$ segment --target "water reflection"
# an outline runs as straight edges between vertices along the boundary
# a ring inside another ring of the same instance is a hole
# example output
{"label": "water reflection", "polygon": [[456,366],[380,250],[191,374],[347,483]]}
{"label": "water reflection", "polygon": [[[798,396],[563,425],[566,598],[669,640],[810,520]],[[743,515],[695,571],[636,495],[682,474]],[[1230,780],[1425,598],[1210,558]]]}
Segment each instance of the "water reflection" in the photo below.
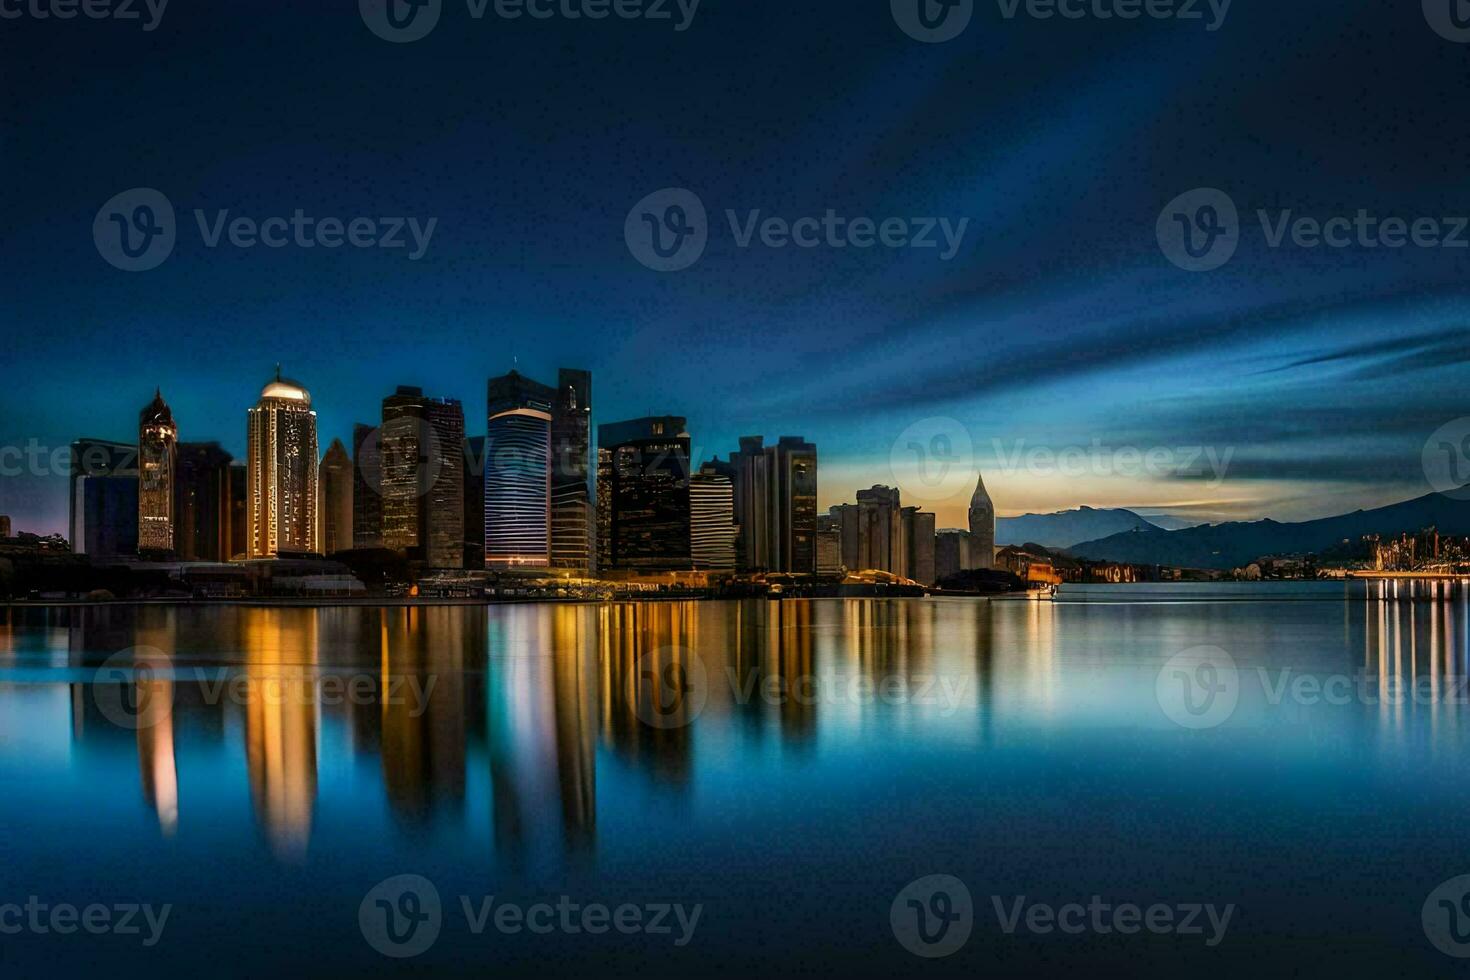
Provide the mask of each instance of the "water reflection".
{"label": "water reflection", "polygon": [[[872,600],[388,608],[122,607],[0,611],[0,764],[23,765],[37,740],[70,741],[71,756],[37,755],[35,766],[69,766],[85,775],[115,766],[119,748],[137,756],[138,794],[164,837],[217,821],[237,779],[269,853],[281,862],[302,862],[327,820],[367,821],[377,805],[391,828],[408,838],[483,832],[496,860],[523,868],[551,868],[597,858],[600,765],[644,779],[667,799],[690,801],[703,773],[782,764],[821,765],[829,748],[877,740],[901,753],[935,742],[981,752],[1005,735],[1135,726],[1152,710],[1152,681],[1159,664],[1183,648],[1211,642],[1231,650],[1243,667],[1288,665],[1298,674],[1360,676],[1369,695],[1336,712],[1310,712],[1311,722],[1347,728],[1370,723],[1390,745],[1436,744],[1463,724],[1469,616],[1465,591],[1429,586],[1407,597],[1385,586],[1346,596],[1328,589],[1296,601],[1048,603]],[[97,680],[94,670],[119,651],[132,649],[150,668],[126,680]],[[113,704],[126,704],[148,724],[119,723]],[[85,805],[85,779],[70,791]]]}

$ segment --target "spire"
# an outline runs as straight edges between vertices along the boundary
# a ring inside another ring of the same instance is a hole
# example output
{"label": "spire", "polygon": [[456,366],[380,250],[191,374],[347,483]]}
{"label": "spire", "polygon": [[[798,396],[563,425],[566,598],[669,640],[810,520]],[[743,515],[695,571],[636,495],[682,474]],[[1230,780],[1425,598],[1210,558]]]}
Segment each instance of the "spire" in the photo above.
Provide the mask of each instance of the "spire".
{"label": "spire", "polygon": [[275,379],[278,382],[282,380],[282,366],[280,362],[277,362],[276,366],[276,370]]}

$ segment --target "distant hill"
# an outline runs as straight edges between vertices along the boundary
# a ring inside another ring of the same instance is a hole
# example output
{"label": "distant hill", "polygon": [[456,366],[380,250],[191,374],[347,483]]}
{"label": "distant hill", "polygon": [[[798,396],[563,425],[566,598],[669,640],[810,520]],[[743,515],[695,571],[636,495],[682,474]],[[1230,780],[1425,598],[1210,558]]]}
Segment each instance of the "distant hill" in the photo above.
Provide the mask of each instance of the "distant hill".
{"label": "distant hill", "polygon": [[1145,520],[1162,529],[1169,531],[1198,526],[1207,522],[1176,517],[1169,515],[1146,515]]}
{"label": "distant hill", "polygon": [[1369,534],[1392,536],[1433,526],[1445,534],[1460,536],[1470,535],[1470,503],[1437,493],[1377,509],[1301,523],[1281,523],[1269,520],[1208,525],[1172,531],[1157,528],[1119,533],[1073,546],[1067,550],[1077,558],[1204,569],[1233,569],[1268,555],[1319,553],[1348,540],[1354,540]]}
{"label": "distant hill", "polygon": [[1129,510],[1083,508],[1048,514],[1029,514],[1014,518],[998,518],[996,524],[996,543],[1001,546],[1034,543],[1045,547],[1061,549],[1140,528],[1158,530],[1159,526]]}

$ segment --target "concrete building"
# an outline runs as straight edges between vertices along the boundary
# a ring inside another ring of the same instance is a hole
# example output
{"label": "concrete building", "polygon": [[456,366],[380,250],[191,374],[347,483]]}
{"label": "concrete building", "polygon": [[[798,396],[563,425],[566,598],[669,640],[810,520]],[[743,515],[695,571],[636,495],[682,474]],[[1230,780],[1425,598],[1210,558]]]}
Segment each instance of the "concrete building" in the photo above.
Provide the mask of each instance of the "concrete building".
{"label": "concrete building", "polygon": [[320,522],[320,540],[317,550],[325,555],[352,549],[354,544],[353,517],[353,463],[341,441],[335,438],[320,463],[318,481],[321,498],[319,504]]}
{"label": "concrete building", "polygon": [[598,427],[597,512],[598,571],[683,571],[691,569],[690,438],[684,417],[663,416],[642,418]]}
{"label": "concrete building", "polygon": [[231,534],[233,491],[231,476],[233,457],[216,442],[179,443],[177,447],[177,472],[175,480],[174,552],[181,561],[229,561],[233,556]]}
{"label": "concrete building", "polygon": [[69,481],[69,536],[72,552],[98,558],[112,558],[136,555],[138,550],[139,490],[138,446],[86,438],[72,442]]}
{"label": "concrete building", "polygon": [[932,513],[925,512],[916,507],[907,507],[902,510],[905,564],[901,574],[923,585],[933,585],[936,580],[936,516]]}

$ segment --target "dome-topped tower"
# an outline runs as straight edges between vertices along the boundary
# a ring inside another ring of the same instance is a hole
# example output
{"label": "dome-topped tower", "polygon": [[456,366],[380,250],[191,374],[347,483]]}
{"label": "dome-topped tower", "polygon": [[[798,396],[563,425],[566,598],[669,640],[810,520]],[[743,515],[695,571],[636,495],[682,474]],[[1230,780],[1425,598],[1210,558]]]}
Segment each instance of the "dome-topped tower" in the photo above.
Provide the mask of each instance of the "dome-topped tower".
{"label": "dome-topped tower", "polygon": [[995,507],[983,483],[983,474],[981,474],[971,500],[968,515],[971,538],[970,547],[970,562],[973,567],[988,569],[994,567],[995,543]]}
{"label": "dome-topped tower", "polygon": [[311,402],[310,393],[299,383],[282,376],[280,365],[277,365],[275,377],[262,388],[260,396],[261,400],[273,398],[305,403],[308,407]]}
{"label": "dome-topped tower", "polygon": [[258,404],[249,410],[247,441],[247,553],[251,558],[274,557],[282,553],[314,552],[318,544],[318,453],[316,419],[307,390],[301,384],[282,377],[278,364],[275,378],[263,387]]}

